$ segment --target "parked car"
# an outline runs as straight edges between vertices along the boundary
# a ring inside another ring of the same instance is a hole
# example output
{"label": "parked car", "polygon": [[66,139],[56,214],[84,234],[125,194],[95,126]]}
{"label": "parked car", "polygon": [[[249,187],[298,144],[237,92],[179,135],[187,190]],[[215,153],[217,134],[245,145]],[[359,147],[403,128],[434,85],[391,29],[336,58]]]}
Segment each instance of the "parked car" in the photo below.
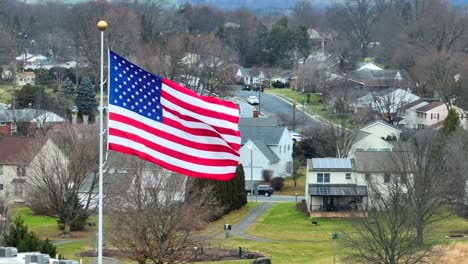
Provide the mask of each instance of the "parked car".
{"label": "parked car", "polygon": [[242,88],[243,91],[251,91],[251,86],[248,84],[244,84]]}
{"label": "parked car", "polygon": [[302,141],[303,137],[303,135],[297,132],[291,131],[290,132],[291,137],[293,141],[294,142],[298,142]]}
{"label": "parked car", "polygon": [[247,100],[249,104],[254,105],[258,105],[259,103],[259,99],[255,96],[249,96]]}
{"label": "parked car", "polygon": [[[262,196],[268,197],[272,195],[274,191],[273,188],[269,185],[258,185],[257,185],[255,190],[254,188],[254,195],[264,195]],[[246,190],[247,195],[250,196],[251,194],[251,190]]]}

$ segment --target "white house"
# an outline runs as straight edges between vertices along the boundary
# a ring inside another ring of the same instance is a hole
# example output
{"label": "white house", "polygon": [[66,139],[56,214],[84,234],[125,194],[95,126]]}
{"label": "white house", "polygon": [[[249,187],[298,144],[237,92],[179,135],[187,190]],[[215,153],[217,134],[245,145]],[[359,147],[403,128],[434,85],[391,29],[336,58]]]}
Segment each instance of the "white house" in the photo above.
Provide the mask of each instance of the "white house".
{"label": "white house", "polygon": [[[438,128],[441,128],[445,119],[448,115],[448,111],[446,105],[439,101],[429,101],[419,100],[405,106],[403,116],[403,120],[399,123],[403,126],[410,129]],[[456,106],[452,106],[458,113],[460,118],[460,122],[464,129],[468,129],[468,120],[466,116],[464,110]]]}
{"label": "white house", "polygon": [[17,72],[16,75],[16,84],[20,86],[25,86],[23,85],[29,84],[34,85],[35,83],[35,79],[36,77],[34,72]]}
{"label": "white house", "polygon": [[361,151],[392,151],[395,146],[391,143],[398,141],[400,138],[401,130],[381,120],[374,121],[376,122],[371,123],[360,129],[356,135],[352,146],[348,154],[348,158],[354,158],[356,152]]}
{"label": "white house", "polygon": [[248,85],[256,84],[260,84],[262,80],[266,79],[265,78],[264,73],[255,69],[249,68],[239,68],[236,74],[236,78],[240,79],[244,84],[250,84]]}
{"label": "white house", "polygon": [[246,183],[251,184],[253,182],[263,181],[263,173],[270,173],[271,177],[286,177],[291,176],[292,170],[292,160],[293,142],[288,130],[286,127],[274,126],[240,126],[241,138],[240,163],[243,164]]}
{"label": "white house", "polygon": [[305,189],[305,196],[308,210],[314,217],[314,211],[335,211],[361,209],[365,209],[367,202],[367,197],[368,193],[366,184],[364,179],[356,173],[353,160],[348,158],[316,158],[307,160],[307,167]]}
{"label": "white house", "polygon": [[420,97],[411,93],[411,91],[398,88],[391,88],[378,92],[371,92],[363,96],[358,98],[353,102],[353,106],[356,112],[360,108],[369,108],[379,112],[386,112],[395,113],[401,109],[405,105],[412,102],[416,101],[420,99]]}
{"label": "white house", "polygon": [[380,152],[364,151],[362,152],[356,152],[355,159],[343,158],[323,158],[309,159],[307,163],[305,195],[308,210],[313,217],[328,215],[316,212],[367,210],[368,206],[372,204],[372,191],[367,187],[370,180],[375,183],[377,188],[385,188],[386,184],[390,183],[392,175],[398,174],[394,152]]}
{"label": "white house", "polygon": [[42,153],[49,153],[49,151],[53,151],[56,153],[60,151],[54,143],[50,140],[45,140],[29,137],[3,137],[0,141],[0,196],[6,199],[10,203],[24,203],[27,197],[26,188],[27,180],[30,175],[29,168],[41,158]]}

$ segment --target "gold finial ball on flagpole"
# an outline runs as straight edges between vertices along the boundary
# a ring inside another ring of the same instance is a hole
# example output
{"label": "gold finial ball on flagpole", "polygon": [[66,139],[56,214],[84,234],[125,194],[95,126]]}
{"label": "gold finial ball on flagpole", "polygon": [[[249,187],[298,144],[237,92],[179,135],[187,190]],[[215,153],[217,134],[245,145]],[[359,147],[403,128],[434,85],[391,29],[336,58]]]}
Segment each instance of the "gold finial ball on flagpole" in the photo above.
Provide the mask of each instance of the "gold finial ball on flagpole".
{"label": "gold finial ball on flagpole", "polygon": [[97,23],[97,27],[100,31],[104,31],[106,30],[108,25],[106,21],[102,20],[101,20]]}

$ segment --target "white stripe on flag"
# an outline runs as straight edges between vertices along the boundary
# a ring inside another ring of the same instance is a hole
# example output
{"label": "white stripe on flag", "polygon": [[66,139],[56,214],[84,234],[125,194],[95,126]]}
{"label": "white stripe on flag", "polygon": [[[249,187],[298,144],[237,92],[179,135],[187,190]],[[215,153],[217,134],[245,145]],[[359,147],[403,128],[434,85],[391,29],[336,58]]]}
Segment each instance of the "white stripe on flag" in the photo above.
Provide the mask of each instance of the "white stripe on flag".
{"label": "white stripe on flag", "polygon": [[236,166],[210,166],[202,165],[178,159],[174,157],[166,155],[163,153],[159,152],[147,147],[144,145],[125,138],[117,137],[110,134],[109,139],[110,143],[128,147],[144,153],[155,158],[171,164],[184,170],[189,170],[202,173],[207,173],[215,175],[218,174],[227,174],[232,173],[236,170]]}

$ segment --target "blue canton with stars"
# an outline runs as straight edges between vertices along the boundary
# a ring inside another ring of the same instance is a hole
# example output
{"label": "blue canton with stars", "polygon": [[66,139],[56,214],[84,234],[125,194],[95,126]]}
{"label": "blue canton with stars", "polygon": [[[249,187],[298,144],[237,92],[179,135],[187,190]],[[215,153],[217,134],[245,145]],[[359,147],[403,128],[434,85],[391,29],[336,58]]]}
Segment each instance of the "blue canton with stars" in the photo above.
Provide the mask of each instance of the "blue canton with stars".
{"label": "blue canton with stars", "polygon": [[163,118],[162,113],[161,97],[162,81],[161,77],[146,71],[113,52],[111,50],[109,54],[110,71],[109,103],[123,108],[155,121],[162,122]]}

